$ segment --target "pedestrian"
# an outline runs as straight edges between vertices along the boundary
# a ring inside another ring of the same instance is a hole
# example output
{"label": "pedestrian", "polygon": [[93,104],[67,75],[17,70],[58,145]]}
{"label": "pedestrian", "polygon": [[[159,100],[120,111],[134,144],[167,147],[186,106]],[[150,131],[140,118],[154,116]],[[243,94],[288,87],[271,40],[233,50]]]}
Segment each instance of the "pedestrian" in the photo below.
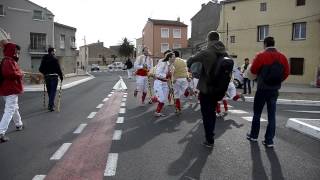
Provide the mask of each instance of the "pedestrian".
{"label": "pedestrian", "polygon": [[159,117],[166,116],[162,113],[161,112],[162,110],[165,102],[166,102],[169,92],[168,79],[170,78],[171,74],[169,70],[169,61],[172,61],[174,58],[174,54],[170,52],[166,54],[165,58],[158,62],[158,63],[155,69],[155,73],[154,90],[155,95],[157,98],[158,103],[155,114],[153,114],[157,117]]}
{"label": "pedestrian", "polygon": [[249,60],[248,58],[245,58],[245,63],[241,66],[241,70],[243,77],[244,82],[243,87],[243,94],[247,94],[247,87],[248,89],[248,94],[251,94],[251,83],[250,79],[248,79],[247,75],[246,75],[250,65]]}
{"label": "pedestrian", "polygon": [[131,79],[132,78],[133,64],[130,58],[128,58],[125,64],[126,66],[128,77],[128,79]]}
{"label": "pedestrian", "polygon": [[251,67],[248,73],[248,77],[254,80],[256,75],[257,79],[257,90],[255,94],[254,101],[253,109],[254,113],[252,121],[251,131],[247,135],[247,139],[251,141],[257,141],[259,133],[260,127],[260,119],[264,104],[267,104],[268,116],[268,123],[263,143],[267,147],[273,147],[274,143],[273,139],[274,139],[276,127],[276,106],[278,95],[278,91],[281,87],[281,83],[288,77],[289,73],[289,66],[288,61],[285,55],[284,55],[275,48],[275,41],[273,37],[266,37],[264,40],[264,51],[258,53],[254,59]]}
{"label": "pedestrian", "polygon": [[180,58],[180,53],[177,51],[173,51],[175,58],[173,64],[174,69],[173,76],[173,85],[175,101],[176,113],[181,113],[181,102],[180,100],[181,96],[185,94],[188,87],[188,83],[190,80],[188,73],[188,69],[187,66],[186,61]]}
{"label": "pedestrian", "polygon": [[203,122],[205,133],[205,140],[202,144],[208,147],[212,148],[214,144],[214,133],[216,118],[216,114],[215,110],[218,99],[216,95],[212,90],[215,85],[210,82],[210,78],[211,70],[216,70],[216,64],[219,55],[226,54],[225,46],[219,39],[219,34],[215,31],[210,31],[207,36],[207,48],[201,51],[187,60],[187,65],[189,69],[193,63],[200,62],[202,65],[202,69],[197,87],[200,91],[199,97],[200,99],[201,110]]}
{"label": "pedestrian", "polygon": [[9,140],[9,138],[5,136],[7,130],[11,120],[13,120],[17,131],[21,131],[23,129],[23,125],[19,111],[18,99],[18,95],[23,93],[23,84],[22,82],[23,74],[17,62],[18,62],[20,53],[20,48],[17,44],[12,43],[5,39],[0,39],[0,45],[3,49],[3,53],[4,57],[1,63],[1,75],[0,96],[2,96],[5,102],[5,106],[4,113],[0,122],[0,144]]}
{"label": "pedestrian", "polygon": [[50,47],[49,49],[48,47],[48,54],[43,56],[39,69],[39,70],[43,75],[45,80],[48,96],[49,97],[48,110],[51,112],[55,110],[54,99],[55,101],[56,92],[58,84],[58,77],[60,77],[60,81],[62,82],[63,80],[63,76],[60,65],[58,60],[55,56],[55,49]]}

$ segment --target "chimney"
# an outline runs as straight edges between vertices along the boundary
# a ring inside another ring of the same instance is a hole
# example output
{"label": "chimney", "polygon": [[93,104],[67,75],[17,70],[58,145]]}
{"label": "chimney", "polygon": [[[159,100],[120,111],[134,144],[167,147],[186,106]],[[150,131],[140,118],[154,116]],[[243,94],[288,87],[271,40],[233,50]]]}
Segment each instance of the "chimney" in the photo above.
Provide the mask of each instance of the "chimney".
{"label": "chimney", "polygon": [[203,8],[204,8],[206,4],[204,3],[200,6]]}
{"label": "chimney", "polygon": [[180,22],[180,17],[177,17],[177,21]]}

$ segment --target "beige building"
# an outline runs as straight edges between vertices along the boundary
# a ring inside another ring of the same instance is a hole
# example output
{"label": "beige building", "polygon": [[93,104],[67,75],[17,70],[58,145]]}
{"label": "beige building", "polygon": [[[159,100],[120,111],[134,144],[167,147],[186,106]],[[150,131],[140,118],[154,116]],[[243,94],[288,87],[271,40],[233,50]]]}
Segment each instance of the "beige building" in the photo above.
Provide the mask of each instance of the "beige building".
{"label": "beige building", "polygon": [[222,2],[222,6],[218,30],[221,34],[222,40],[226,45],[230,54],[234,57],[238,65],[243,64],[244,58],[248,57],[251,61],[257,52],[263,50],[263,39],[267,36],[273,36],[276,41],[276,47],[287,56],[291,69],[290,75],[286,83],[309,84],[315,84],[316,80],[316,75],[320,69],[320,0],[227,0]]}

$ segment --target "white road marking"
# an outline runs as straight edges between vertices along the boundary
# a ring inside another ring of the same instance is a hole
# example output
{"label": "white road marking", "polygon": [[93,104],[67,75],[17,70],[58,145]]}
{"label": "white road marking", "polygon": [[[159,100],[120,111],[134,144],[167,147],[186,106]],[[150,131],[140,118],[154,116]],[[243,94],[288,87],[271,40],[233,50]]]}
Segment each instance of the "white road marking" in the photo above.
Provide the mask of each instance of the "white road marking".
{"label": "white road marking", "polygon": [[289,118],[292,119],[300,121],[320,121],[320,119],[316,119],[302,118]]}
{"label": "white road marking", "polygon": [[106,98],[102,101],[105,102],[110,99],[108,98]]}
{"label": "white road marking", "polygon": [[121,102],[121,105],[119,106],[124,107],[126,106],[126,103],[125,102]]}
{"label": "white road marking", "polygon": [[124,108],[120,108],[119,112],[120,114],[124,114],[126,111],[126,109]]}
{"label": "white road marking", "polygon": [[122,131],[123,130],[115,130],[113,136],[113,140],[120,140],[121,139]]}
{"label": "white road marking", "polygon": [[68,150],[72,143],[64,143],[53,155],[50,159],[51,160],[58,160],[62,158],[62,157],[66,152]]}
{"label": "white road marking", "polygon": [[103,105],[104,104],[99,104],[96,108],[100,109]]}
{"label": "white road marking", "polygon": [[95,116],[97,112],[91,112],[87,118],[90,119],[91,119]]}
{"label": "white road marking", "polygon": [[308,111],[294,110],[284,110],[290,112],[295,112],[308,113],[320,114],[320,111]]}
{"label": "white road marking", "polygon": [[247,114],[248,112],[241,110],[230,110],[228,111],[234,114]]}
{"label": "white road marking", "polygon": [[109,153],[107,162],[105,171],[104,172],[104,176],[115,176],[116,172],[117,163],[118,159],[118,153]]}
{"label": "white road marking", "polygon": [[129,93],[124,93],[124,95],[127,95]]}
{"label": "white road marking", "polygon": [[[286,127],[289,127],[298,131],[305,134],[309,135],[318,139],[320,139],[320,128],[309,124],[305,122],[299,121],[302,120],[313,120],[311,119],[293,118],[289,118],[289,120],[287,122]],[[318,121],[319,119],[312,119]]]}
{"label": "white road marking", "polygon": [[88,124],[80,124],[78,128],[72,133],[76,134],[80,134],[87,125]]}
{"label": "white road marking", "polygon": [[46,176],[47,175],[38,175],[34,176],[32,180],[44,180]]}
{"label": "white road marking", "polygon": [[127,95],[123,95],[124,98],[127,98]]}
{"label": "white road marking", "polygon": [[[240,117],[243,118],[243,119],[248,121],[251,122],[253,117],[251,116],[249,117]],[[260,122],[265,122],[268,121],[263,118],[260,118]]]}
{"label": "white road marking", "polygon": [[127,99],[128,98],[122,98],[122,102],[125,102]]}
{"label": "white road marking", "polygon": [[110,94],[113,94],[114,92],[115,91],[111,91]]}
{"label": "white road marking", "polygon": [[109,94],[108,97],[110,98],[112,95],[113,94]]}
{"label": "white road marking", "polygon": [[200,104],[197,104],[197,105],[194,111],[199,111],[201,107]]}
{"label": "white road marking", "polygon": [[124,117],[119,117],[118,116],[117,121],[116,123],[120,124],[124,122]]}

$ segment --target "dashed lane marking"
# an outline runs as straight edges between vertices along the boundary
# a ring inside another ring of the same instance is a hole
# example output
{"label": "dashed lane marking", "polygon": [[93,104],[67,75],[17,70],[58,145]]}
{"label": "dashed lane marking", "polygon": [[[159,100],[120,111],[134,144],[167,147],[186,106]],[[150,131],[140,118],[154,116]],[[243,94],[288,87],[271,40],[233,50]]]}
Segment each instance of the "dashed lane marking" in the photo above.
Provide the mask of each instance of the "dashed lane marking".
{"label": "dashed lane marking", "polygon": [[127,106],[126,105],[126,103],[125,102],[121,102],[120,106],[123,107]]}
{"label": "dashed lane marking", "polygon": [[124,123],[124,117],[118,117],[116,123],[120,124],[123,123]]}
{"label": "dashed lane marking", "polygon": [[[243,118],[243,119],[248,121],[251,122],[253,117],[251,116],[249,117],[240,117]],[[260,122],[265,122],[268,121],[263,118],[260,118]]]}
{"label": "dashed lane marking", "polygon": [[105,102],[109,100],[109,98],[106,98],[102,101]]}
{"label": "dashed lane marking", "polygon": [[241,110],[229,110],[230,113],[237,114],[247,114],[248,112]]}
{"label": "dashed lane marking", "polygon": [[124,98],[127,98],[127,95],[123,95]]}
{"label": "dashed lane marking", "polygon": [[34,176],[32,180],[44,180],[46,176],[47,175],[38,175]]}
{"label": "dashed lane marking", "polygon": [[113,94],[109,94],[108,97],[110,98],[112,95]]}
{"label": "dashed lane marking", "polygon": [[116,172],[118,157],[118,153],[109,153],[107,162],[105,171],[104,172],[104,176],[115,176]]}
{"label": "dashed lane marking", "polygon": [[91,119],[95,116],[97,112],[91,112],[87,118],[90,119]]}
{"label": "dashed lane marking", "polygon": [[124,95],[127,95],[129,93],[124,93]]}
{"label": "dashed lane marking", "polygon": [[72,133],[76,134],[80,134],[87,125],[88,124],[80,124],[78,128]]}
{"label": "dashed lane marking", "polygon": [[102,104],[100,104],[95,108],[99,109],[104,105]]}
{"label": "dashed lane marking", "polygon": [[121,139],[122,131],[123,130],[115,130],[113,136],[112,140],[113,139],[114,140],[120,140]]}
{"label": "dashed lane marking", "polygon": [[72,143],[64,143],[53,155],[50,159],[51,160],[58,160],[62,158],[62,157],[66,152],[68,150]]}
{"label": "dashed lane marking", "polygon": [[122,98],[122,102],[125,102],[127,99],[128,98]]}
{"label": "dashed lane marking", "polygon": [[119,112],[120,114],[124,114],[126,111],[126,109],[124,108],[120,108]]}

